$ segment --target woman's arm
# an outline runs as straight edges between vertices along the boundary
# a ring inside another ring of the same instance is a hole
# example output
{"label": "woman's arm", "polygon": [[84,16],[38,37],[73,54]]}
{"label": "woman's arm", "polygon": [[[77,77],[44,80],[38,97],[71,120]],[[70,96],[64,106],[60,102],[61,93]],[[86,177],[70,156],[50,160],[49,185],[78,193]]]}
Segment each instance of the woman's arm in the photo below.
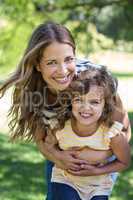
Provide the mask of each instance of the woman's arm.
{"label": "woman's arm", "polygon": [[129,142],[131,138],[131,126],[130,121],[128,115],[128,114],[126,111],[124,117],[123,121],[124,127],[122,131],[124,132],[126,137],[128,141]]}
{"label": "woman's arm", "polygon": [[113,121],[117,121],[123,124],[123,130],[122,130],[125,134],[125,135],[127,138],[129,142],[131,138],[131,128],[129,119],[127,111],[125,110],[123,104],[119,95],[117,94],[114,99],[115,103],[115,108],[113,114],[112,112],[112,117]]}
{"label": "woman's arm", "polygon": [[116,172],[116,171],[118,172],[123,170],[129,167],[130,160],[131,158],[130,151],[130,147],[127,140],[123,134],[121,134],[116,136],[111,139],[111,148],[113,152],[113,153],[116,157],[116,160],[115,161],[111,163],[106,166],[106,164],[102,169],[101,167],[101,171],[102,172],[98,171],[103,174],[104,173]]}
{"label": "woman's arm", "polygon": [[85,161],[77,158],[76,159],[74,155],[75,151],[74,150],[62,151],[58,148],[57,144],[57,140],[56,140],[55,136],[50,133],[46,136],[43,131],[39,128],[38,127],[35,133],[35,137],[34,138],[36,143],[39,150],[42,154],[45,157],[49,160],[56,164],[59,168],[65,169],[78,170],[80,169],[80,165],[83,164],[88,163]]}
{"label": "woman's arm", "polygon": [[[45,135],[44,131],[43,131],[39,128],[37,128],[35,132],[35,136],[34,139],[40,152],[41,152],[44,157],[45,157],[49,160],[53,161],[54,162],[56,158],[56,151],[53,151],[54,147],[54,146],[56,143],[53,138],[53,137],[51,138],[50,136],[49,138]],[[51,139],[51,144],[50,142]],[[44,142],[45,141],[47,142]]]}
{"label": "woman's arm", "polygon": [[88,163],[93,165],[102,163],[106,163],[107,161],[107,157],[108,159],[111,155],[112,157],[112,151],[110,150],[97,150],[87,147],[77,148],[73,147],[75,148],[71,148],[77,150],[76,152],[75,150],[75,157],[80,159],[88,161]]}
{"label": "woman's arm", "polygon": [[75,172],[71,170],[69,170],[69,172],[75,175],[80,176],[80,175],[85,176],[100,175],[113,172],[117,172],[121,171],[125,169],[129,166],[130,160],[130,147],[126,138],[124,135],[120,134],[111,139],[111,148],[113,152],[113,153],[116,157],[116,160],[112,162],[102,166],[94,166],[87,164],[89,165],[82,165],[82,170],[80,170],[77,172]]}

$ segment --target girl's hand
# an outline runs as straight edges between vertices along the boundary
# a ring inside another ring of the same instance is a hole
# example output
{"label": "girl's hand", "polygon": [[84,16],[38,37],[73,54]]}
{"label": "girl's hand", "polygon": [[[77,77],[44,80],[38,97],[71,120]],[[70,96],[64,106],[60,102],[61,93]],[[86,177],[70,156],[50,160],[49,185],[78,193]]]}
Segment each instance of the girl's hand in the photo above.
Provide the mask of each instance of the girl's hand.
{"label": "girl's hand", "polygon": [[75,158],[75,151],[73,150],[64,150],[66,151],[62,151],[58,152],[58,155],[56,161],[56,166],[62,169],[67,170],[77,171],[81,169],[81,165],[86,164],[87,164],[87,161],[81,159]]}
{"label": "girl's hand", "polygon": [[93,165],[87,164],[82,164],[81,167],[81,169],[77,171],[70,170],[66,170],[73,175],[78,176],[92,176],[99,175],[99,170],[101,169]]}

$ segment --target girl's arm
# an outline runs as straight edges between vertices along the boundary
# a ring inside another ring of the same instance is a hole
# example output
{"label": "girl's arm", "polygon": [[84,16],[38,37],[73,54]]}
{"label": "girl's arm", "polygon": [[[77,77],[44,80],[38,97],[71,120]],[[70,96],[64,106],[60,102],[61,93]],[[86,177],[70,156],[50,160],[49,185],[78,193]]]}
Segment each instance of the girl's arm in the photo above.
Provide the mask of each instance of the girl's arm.
{"label": "girl's arm", "polygon": [[69,172],[75,175],[80,176],[80,175],[85,176],[100,175],[109,173],[113,172],[117,172],[121,171],[125,169],[129,166],[130,160],[130,147],[127,140],[123,134],[121,134],[116,136],[111,139],[111,148],[113,152],[117,159],[114,161],[112,161],[112,162],[102,166],[98,166],[86,165],[85,164],[81,166],[82,168],[82,170],[80,170],[77,172],[75,172],[71,170],[69,170]]}
{"label": "girl's arm", "polygon": [[75,150],[66,151],[62,151],[58,148],[57,144],[57,140],[56,140],[55,136],[50,133],[49,133],[47,137],[42,130],[38,128],[37,128],[34,139],[40,152],[41,152],[44,157],[56,164],[59,168],[64,169],[78,170],[80,169],[80,165],[83,164],[88,163],[85,161],[74,157]]}

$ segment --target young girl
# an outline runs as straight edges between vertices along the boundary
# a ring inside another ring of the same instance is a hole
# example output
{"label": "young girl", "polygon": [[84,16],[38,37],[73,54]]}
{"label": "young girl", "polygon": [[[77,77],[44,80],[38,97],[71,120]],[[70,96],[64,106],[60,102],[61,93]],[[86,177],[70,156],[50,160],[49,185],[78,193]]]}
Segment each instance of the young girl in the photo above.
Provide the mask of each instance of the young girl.
{"label": "young girl", "polygon": [[[109,129],[113,122],[111,118],[111,114],[115,108],[114,101],[113,99],[116,93],[116,87],[114,87],[114,82],[113,77],[111,78],[105,67],[98,69],[91,67],[87,71],[81,72],[76,81],[72,82],[71,86],[72,94],[72,114],[70,119],[66,121],[60,122],[62,127],[63,122],[65,123],[64,128],[60,130],[57,130],[56,135],[58,142],[59,147],[63,150],[68,150],[74,148],[79,148],[78,155],[79,158],[84,159],[89,163],[81,166],[83,168],[84,176],[77,176],[80,175],[79,171],[69,170],[64,170],[59,168],[55,165],[52,172],[52,184],[53,200],[66,200],[70,199],[75,200],[107,200],[111,192],[114,183],[113,178],[112,172],[120,171],[128,167],[130,159],[130,150],[129,145],[126,138],[123,134],[119,129]],[[100,151],[106,150],[111,150],[117,159],[111,163],[106,163],[105,160],[102,160],[93,153],[88,156],[79,150],[84,148],[88,148]]]}
{"label": "young girl", "polygon": [[[83,70],[89,68],[93,64],[88,61],[83,61],[75,62],[75,42],[69,30],[65,27],[59,24],[51,22],[40,24],[34,31],[29,41],[23,56],[14,74],[6,80],[0,88],[0,92],[2,96],[9,87],[13,86],[12,105],[10,112],[10,124],[12,135],[12,139],[21,138],[29,139],[34,138],[40,151],[46,158],[53,162],[47,162],[48,194],[51,195],[51,186],[50,182],[51,176],[51,170],[54,163],[63,169],[72,169],[79,170],[84,161],[73,155],[77,153],[77,150],[65,151],[60,151],[60,149],[55,146],[56,141],[54,136],[48,133],[46,137],[47,127],[51,124],[55,125],[59,121],[58,117],[62,116],[64,110],[58,101],[58,96],[59,92],[64,90],[68,87],[77,71]],[[130,127],[127,115],[123,108],[120,98],[118,98],[116,102],[116,107],[115,112],[112,116],[114,120],[119,121],[124,124],[126,136],[130,135]],[[42,123],[41,119],[43,119],[43,124],[46,125],[42,127]],[[52,196],[48,196],[48,200],[50,200]],[[103,157],[101,155],[99,151],[99,157]],[[98,64],[97,67],[101,67]]]}

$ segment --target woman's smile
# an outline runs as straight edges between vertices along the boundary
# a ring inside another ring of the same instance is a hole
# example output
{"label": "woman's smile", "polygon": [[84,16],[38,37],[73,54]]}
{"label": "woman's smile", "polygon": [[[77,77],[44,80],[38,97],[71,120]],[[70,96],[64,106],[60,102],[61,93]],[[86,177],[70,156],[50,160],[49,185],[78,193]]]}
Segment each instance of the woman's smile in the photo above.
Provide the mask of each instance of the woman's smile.
{"label": "woman's smile", "polygon": [[51,91],[55,92],[56,91],[60,91],[64,90],[68,87],[72,80],[74,76],[75,72],[75,67],[76,69],[75,62],[75,58],[74,54],[73,49],[70,45],[62,43],[54,42],[52,44],[47,47],[44,51],[42,60],[39,67],[38,66],[38,71],[40,71],[42,75],[44,80]]}
{"label": "woman's smile", "polygon": [[69,82],[71,82],[69,81],[73,78],[73,74],[72,77],[70,72],[69,74],[67,74],[63,77],[53,77],[54,80],[60,84],[65,84]]}

